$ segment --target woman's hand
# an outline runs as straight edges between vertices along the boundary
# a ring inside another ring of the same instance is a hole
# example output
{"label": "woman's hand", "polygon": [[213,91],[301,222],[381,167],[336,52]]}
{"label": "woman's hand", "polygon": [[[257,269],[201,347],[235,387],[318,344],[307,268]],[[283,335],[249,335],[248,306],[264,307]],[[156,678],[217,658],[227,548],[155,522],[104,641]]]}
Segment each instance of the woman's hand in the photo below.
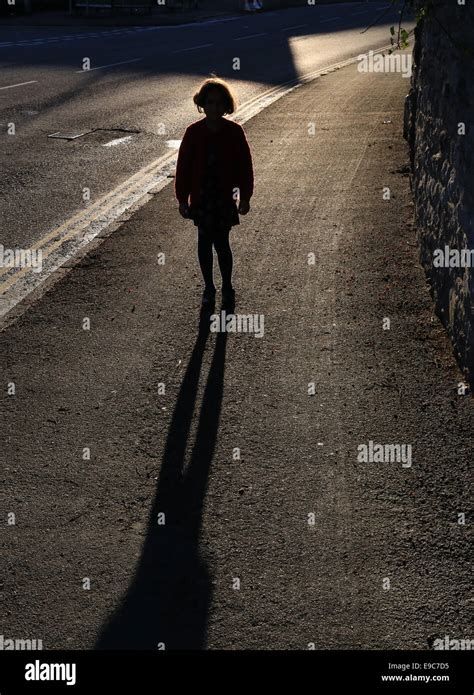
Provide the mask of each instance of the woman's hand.
{"label": "woman's hand", "polygon": [[179,206],[179,211],[182,217],[185,218],[189,218],[189,207],[187,203],[180,203]]}
{"label": "woman's hand", "polygon": [[241,200],[238,209],[239,214],[245,215],[249,212],[250,208],[249,202]]}

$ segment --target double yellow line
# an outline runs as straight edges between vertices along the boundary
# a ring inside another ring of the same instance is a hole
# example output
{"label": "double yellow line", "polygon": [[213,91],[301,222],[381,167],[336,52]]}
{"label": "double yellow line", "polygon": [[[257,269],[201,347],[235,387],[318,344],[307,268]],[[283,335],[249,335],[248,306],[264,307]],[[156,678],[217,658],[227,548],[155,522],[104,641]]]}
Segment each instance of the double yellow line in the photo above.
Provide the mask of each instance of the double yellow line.
{"label": "double yellow line", "polygon": [[[170,152],[154,161],[115,189],[99,199],[89,207],[76,213],[73,217],[48,233],[28,248],[32,251],[41,251],[43,261],[62,245],[99,219],[102,218],[124,198],[140,190],[155,171],[165,167],[177,156],[176,152]],[[0,296],[7,291],[23,277],[33,269],[25,267],[17,270],[0,285]],[[4,267],[0,269],[0,279],[13,271],[10,267]],[[152,188],[155,182],[149,181],[149,188]]]}

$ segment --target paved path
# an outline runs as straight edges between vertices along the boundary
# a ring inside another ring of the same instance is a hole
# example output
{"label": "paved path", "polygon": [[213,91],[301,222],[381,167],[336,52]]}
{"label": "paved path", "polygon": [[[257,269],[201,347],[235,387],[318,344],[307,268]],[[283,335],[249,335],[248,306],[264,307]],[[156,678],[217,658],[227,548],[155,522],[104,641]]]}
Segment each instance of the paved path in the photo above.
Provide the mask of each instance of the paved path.
{"label": "paved path", "polygon": [[[248,122],[245,128],[254,154],[256,189],[251,212],[232,233],[236,262],[237,313],[264,316],[264,335],[212,333],[199,321],[200,279],[195,250],[195,227],[178,216],[171,186],[164,189],[0,336],[3,355],[2,383],[15,382],[16,396],[4,396],[6,442],[0,507],[16,514],[16,525],[2,529],[2,557],[7,558],[3,579],[1,632],[8,638],[42,638],[45,648],[137,647],[262,648],[427,648],[437,636],[468,637],[468,526],[457,522],[468,506],[467,471],[472,452],[472,402],[456,393],[460,375],[439,322],[432,316],[430,299],[417,256],[406,168],[407,153],[401,134],[406,79],[396,74],[360,74],[354,64],[299,88]],[[411,462],[358,462],[358,447],[368,443],[412,445]],[[390,186],[391,200],[383,200],[382,186]]]}

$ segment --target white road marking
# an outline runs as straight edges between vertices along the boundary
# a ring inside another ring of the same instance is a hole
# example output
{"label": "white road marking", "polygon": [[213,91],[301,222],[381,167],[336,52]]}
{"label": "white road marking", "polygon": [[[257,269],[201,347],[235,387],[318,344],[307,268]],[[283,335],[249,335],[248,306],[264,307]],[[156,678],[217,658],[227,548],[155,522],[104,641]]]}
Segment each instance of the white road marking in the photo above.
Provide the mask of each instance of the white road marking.
{"label": "white road marking", "polygon": [[132,140],[132,136],[126,136],[124,137],[115,139],[108,142],[102,145],[102,146],[107,147],[111,147],[128,142]]}
{"label": "white road marking", "polygon": [[235,41],[245,40],[254,38],[262,36],[267,35],[267,32],[263,32],[265,33],[261,33],[247,36],[242,37],[234,38]]}
{"label": "white road marking", "polygon": [[0,90],[3,90],[13,88],[30,84],[36,83],[39,81],[35,80],[32,80],[34,81],[23,82],[25,83],[20,83],[12,85],[0,87]]}
{"label": "white road marking", "polygon": [[287,27],[280,30],[282,31],[287,31],[298,28],[306,26],[308,26],[307,22],[306,24],[295,25],[293,26]]}
{"label": "white road marking", "polygon": [[102,69],[119,65],[127,64],[135,62],[142,60],[142,58],[137,58],[132,60],[117,62],[119,63],[110,64],[102,66],[91,68],[87,70],[82,69],[74,72],[78,73],[87,73],[95,70]]}
{"label": "white road marking", "polygon": [[[231,17],[219,19],[213,19],[198,23],[201,25],[205,25],[225,22],[239,20],[243,19],[243,17],[241,16],[234,16],[236,17]],[[194,25],[189,23],[184,26],[191,26]],[[266,17],[270,15],[270,13],[266,13]]]}
{"label": "white road marking", "polygon": [[168,147],[172,149],[179,149],[180,145],[182,141],[180,140],[170,140],[166,141],[167,148]]}
{"label": "white road marking", "polygon": [[174,53],[182,52],[200,49],[203,48],[212,46],[215,44],[208,43],[210,44],[205,44],[178,50],[172,51]]}
{"label": "white road marking", "polygon": [[352,13],[351,17],[353,14],[354,16],[357,15],[364,14],[368,12],[370,12],[370,10],[366,9],[361,11],[353,13]]}
{"label": "white road marking", "polygon": [[333,17],[335,18],[323,19],[325,20],[320,20],[322,24],[323,23],[328,22],[335,21],[341,18],[339,17]]}
{"label": "white road marking", "polygon": [[[138,26],[127,29],[106,30],[100,33],[90,34],[82,34],[70,35],[66,38],[74,38],[80,40],[92,37],[114,37],[118,35],[131,34],[150,31],[159,32],[168,32],[185,28],[199,28],[203,26],[245,19],[241,15],[221,18],[211,19],[197,23],[195,22],[177,25],[163,26],[150,26],[148,27]],[[28,40],[18,41],[12,41],[0,43],[0,48],[8,46],[16,46],[20,45],[25,46],[40,45],[44,45],[44,42],[50,40],[47,38],[42,37],[40,38],[32,38]],[[67,37],[59,36],[50,38],[51,41],[62,41]],[[266,16],[270,16],[275,13],[266,12]]]}
{"label": "white road marking", "polygon": [[[199,28],[206,25],[223,23],[230,21],[241,20],[247,17],[242,16],[234,16],[236,17],[221,18],[208,20],[200,22],[194,22],[182,24],[165,26],[157,27],[147,27],[144,29],[140,26],[140,30],[164,30],[168,31],[179,30],[185,28]],[[271,13],[266,13],[267,17]]]}

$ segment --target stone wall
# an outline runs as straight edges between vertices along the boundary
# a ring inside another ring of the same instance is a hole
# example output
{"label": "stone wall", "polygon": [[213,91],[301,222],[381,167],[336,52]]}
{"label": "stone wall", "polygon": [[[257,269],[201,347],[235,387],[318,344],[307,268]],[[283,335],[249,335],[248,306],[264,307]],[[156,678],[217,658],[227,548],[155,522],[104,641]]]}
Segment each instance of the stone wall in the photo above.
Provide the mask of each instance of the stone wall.
{"label": "stone wall", "polygon": [[[420,248],[420,258],[429,281],[437,312],[451,338],[458,361],[472,386],[474,382],[474,268],[466,266],[474,263],[474,10],[472,0],[465,0],[466,5],[458,5],[458,0],[436,0],[434,16],[426,16],[417,28],[413,55],[414,67],[410,92],[406,100],[405,121],[405,136],[409,142],[411,161],[411,178]],[[418,6],[424,4],[417,0]]]}

